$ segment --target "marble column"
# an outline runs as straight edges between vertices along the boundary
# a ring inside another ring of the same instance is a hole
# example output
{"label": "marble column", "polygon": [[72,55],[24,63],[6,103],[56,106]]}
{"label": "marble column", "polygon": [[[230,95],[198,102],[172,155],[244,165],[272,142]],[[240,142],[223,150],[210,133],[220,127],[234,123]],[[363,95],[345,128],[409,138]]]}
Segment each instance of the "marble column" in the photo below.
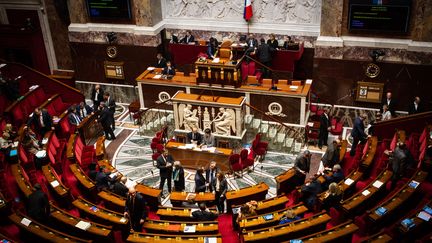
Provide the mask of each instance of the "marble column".
{"label": "marble column", "polygon": [[320,36],[332,36],[336,37],[341,36],[342,30],[342,21],[344,1],[342,0],[326,0],[322,2],[321,20],[320,31]]}
{"label": "marble column", "polygon": [[87,23],[88,21],[88,17],[86,5],[85,0],[69,0],[68,3],[69,12],[70,18],[71,23]]}
{"label": "marble column", "polygon": [[413,12],[417,14],[413,15],[412,16],[413,27],[411,36],[414,41],[428,42],[432,42],[432,25],[429,23],[432,23],[432,5],[429,0],[415,0],[413,6]]}
{"label": "marble column", "polygon": [[159,0],[141,0],[139,1],[133,1],[133,11],[135,19],[136,25],[139,26],[153,26],[162,20],[162,14],[161,1]]}

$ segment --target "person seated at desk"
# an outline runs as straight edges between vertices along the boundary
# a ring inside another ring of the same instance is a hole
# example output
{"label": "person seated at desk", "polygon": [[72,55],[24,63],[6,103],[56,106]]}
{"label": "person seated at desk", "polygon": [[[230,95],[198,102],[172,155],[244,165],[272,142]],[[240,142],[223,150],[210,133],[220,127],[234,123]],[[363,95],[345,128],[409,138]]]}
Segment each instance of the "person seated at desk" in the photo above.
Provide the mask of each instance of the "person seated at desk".
{"label": "person seated at desk", "polygon": [[167,67],[163,68],[162,73],[164,75],[174,76],[176,74],[175,70],[172,66],[170,61],[168,61],[166,62],[166,66]]}
{"label": "person seated at desk", "polygon": [[304,184],[301,188],[301,195],[302,193],[301,199],[307,207],[311,210],[315,208],[317,201],[317,195],[322,192],[322,188],[321,184],[318,180],[318,175],[315,175],[308,183]]}
{"label": "person seated at desk", "polygon": [[246,41],[246,42],[248,46],[248,48],[251,48],[256,49],[258,47],[258,43],[257,39],[254,38],[253,34],[249,34],[249,36],[247,40]]}
{"label": "person seated at desk", "polygon": [[329,186],[329,188],[325,195],[325,197],[323,203],[322,208],[328,211],[331,207],[337,207],[342,199],[342,192],[340,188],[336,182],[332,182]]}
{"label": "person seated at desk", "polygon": [[35,220],[40,223],[45,223],[48,221],[50,213],[50,206],[48,198],[46,194],[42,191],[41,186],[38,182],[33,186],[34,192],[29,195],[26,206],[27,215],[32,219]]}
{"label": "person seated at desk", "polygon": [[127,178],[126,176],[122,176],[120,180],[115,182],[113,185],[112,190],[113,193],[117,195],[119,195],[123,197],[127,197],[129,189],[129,188],[126,187]]}
{"label": "person seated at desk", "polygon": [[204,170],[202,167],[197,169],[194,179],[195,183],[195,193],[204,192],[206,191],[206,189],[209,185],[209,183],[206,183],[206,180],[203,175],[204,171]]}
{"label": "person seated at desk", "polygon": [[163,57],[161,53],[157,53],[157,57],[156,55],[157,61],[155,65],[156,68],[165,68],[167,66],[167,62],[165,58]]}
{"label": "person seated at desk", "polygon": [[98,173],[97,167],[97,163],[93,162],[89,164],[89,168],[88,175],[91,180],[95,181],[97,173]]}
{"label": "person seated at desk", "polygon": [[172,33],[170,43],[178,44],[179,42],[177,35],[173,34]]}
{"label": "person seated at desk", "polygon": [[290,209],[288,210],[287,210],[285,214],[280,220],[279,224],[284,224],[301,219],[301,217],[297,216],[297,215],[294,210]]}
{"label": "person seated at desk", "polygon": [[96,184],[97,189],[100,191],[103,189],[105,189],[110,188],[111,184],[115,181],[115,177],[113,178],[110,177],[111,172],[109,172],[104,166],[100,166],[99,169],[98,173],[97,173],[95,178]]}
{"label": "person seated at desk", "polygon": [[183,37],[180,41],[180,43],[188,44],[193,43],[194,45],[194,36],[190,34],[192,33],[190,31],[186,31],[186,33],[185,37]]}
{"label": "person seated at desk", "polygon": [[[11,139],[10,141],[10,137],[9,133],[5,132],[3,132],[2,136],[0,138],[0,147],[2,151],[7,151],[13,146],[13,143]],[[7,154],[6,152],[4,153]]]}
{"label": "person seated at desk", "polygon": [[23,132],[24,130],[24,135],[22,141],[22,145],[25,150],[30,153],[35,154],[39,151],[40,147],[39,145],[39,141],[37,140],[36,135],[29,127],[25,126],[24,125]]}
{"label": "person seated at desk", "polygon": [[328,168],[330,170],[333,166],[339,162],[340,151],[339,146],[339,141],[337,140],[333,140],[332,144],[330,144],[327,148],[325,153],[321,159],[324,168]]}
{"label": "person seated at desk", "polygon": [[338,183],[344,179],[344,175],[341,167],[339,164],[335,164],[332,169],[332,175],[324,175],[324,176],[326,180],[323,186],[325,188],[327,188],[328,185],[334,182],[337,183]]}
{"label": "person seated at desk", "polygon": [[199,133],[197,128],[195,127],[193,127],[191,133],[190,131],[187,135],[187,141],[188,143],[192,143],[197,145],[201,145],[202,141],[202,135]]}
{"label": "person seated at desk", "polygon": [[205,203],[200,203],[199,206],[199,210],[192,212],[192,217],[198,221],[213,221],[217,219],[217,214],[214,213],[209,211],[207,208]]}
{"label": "person seated at desk", "polygon": [[209,58],[214,59],[216,57],[218,50],[218,42],[215,37],[211,37],[209,41],[207,50],[207,54]]}
{"label": "person seated at desk", "polygon": [[33,127],[38,133],[42,138],[45,134],[45,133],[51,130],[54,130],[52,118],[50,114],[44,109],[41,109],[37,107],[35,109],[27,123],[27,127],[33,125]]}
{"label": "person seated at desk", "polygon": [[78,113],[75,105],[73,105],[69,108],[69,112],[68,119],[69,123],[72,125],[78,126],[80,124],[82,120]]}
{"label": "person seated at desk", "polygon": [[283,49],[287,50],[292,49],[292,46],[296,44],[295,43],[290,36],[286,36],[285,39],[283,47]]}
{"label": "person seated at desk", "polygon": [[17,137],[18,135],[17,131],[13,128],[12,124],[8,123],[5,126],[4,130],[2,131],[8,133],[9,137],[9,141],[10,140],[14,141]]}
{"label": "person seated at desk", "polygon": [[211,129],[207,128],[204,131],[204,135],[202,141],[202,145],[204,145],[208,147],[214,147],[215,145],[215,139],[213,134],[211,133]]}
{"label": "person seated at desk", "polygon": [[89,105],[82,101],[76,108],[77,112],[79,115],[81,119],[81,120],[88,116],[90,116],[93,112],[94,110]]}
{"label": "person seated at desk", "polygon": [[270,39],[267,40],[267,44],[272,48],[276,50],[280,49],[279,48],[279,45],[278,40],[275,39],[275,35],[273,33],[271,34],[270,35]]}

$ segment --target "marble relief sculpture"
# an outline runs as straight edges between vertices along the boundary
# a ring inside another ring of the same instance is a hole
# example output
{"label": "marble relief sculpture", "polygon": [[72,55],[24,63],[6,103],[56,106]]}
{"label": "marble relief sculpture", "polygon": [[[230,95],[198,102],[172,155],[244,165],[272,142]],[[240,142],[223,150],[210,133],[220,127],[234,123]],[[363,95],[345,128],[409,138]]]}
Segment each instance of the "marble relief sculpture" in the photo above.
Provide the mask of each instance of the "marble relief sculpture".
{"label": "marble relief sculpture", "polygon": [[[191,131],[193,127],[195,127],[199,128],[199,119],[197,115],[197,109],[192,110],[192,105],[188,104],[188,105],[181,104],[180,107],[179,111],[180,113],[180,123],[184,125],[184,129],[190,131]],[[183,109],[181,108],[184,107]]]}
{"label": "marble relief sculpture", "polygon": [[[252,1],[254,13],[253,22],[270,23],[319,24],[321,16],[321,0],[285,0],[283,1],[273,0]],[[242,19],[243,14],[244,0],[165,0],[167,8],[165,13],[167,17],[182,18],[195,18],[213,20],[219,20],[238,21]]]}
{"label": "marble relief sculpture", "polygon": [[225,135],[229,136],[231,133],[231,129],[233,129],[235,134],[235,114],[234,110],[231,109],[219,108],[219,112],[218,114],[213,121],[213,122],[215,126],[215,132],[216,134]]}

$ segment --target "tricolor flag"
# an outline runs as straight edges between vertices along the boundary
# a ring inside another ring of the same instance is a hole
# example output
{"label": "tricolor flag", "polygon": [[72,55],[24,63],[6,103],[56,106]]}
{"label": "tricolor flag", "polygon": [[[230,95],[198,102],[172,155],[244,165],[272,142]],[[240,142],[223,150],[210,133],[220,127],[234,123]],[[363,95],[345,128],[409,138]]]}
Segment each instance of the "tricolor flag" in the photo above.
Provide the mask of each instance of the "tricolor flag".
{"label": "tricolor flag", "polygon": [[251,2],[251,0],[245,0],[244,17],[245,20],[248,21],[252,18],[253,14]]}

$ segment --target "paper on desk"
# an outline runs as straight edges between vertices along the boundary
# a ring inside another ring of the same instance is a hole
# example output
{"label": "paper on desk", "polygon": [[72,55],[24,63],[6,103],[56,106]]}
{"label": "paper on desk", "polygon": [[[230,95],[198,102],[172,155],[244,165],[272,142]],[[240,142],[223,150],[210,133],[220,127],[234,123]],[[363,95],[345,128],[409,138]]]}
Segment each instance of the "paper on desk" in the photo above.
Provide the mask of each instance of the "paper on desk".
{"label": "paper on desk", "polygon": [[146,69],[150,71],[155,70],[155,67],[149,67]]}
{"label": "paper on desk", "polygon": [[0,63],[0,68],[2,68],[8,64],[2,63],[1,65]]}
{"label": "paper on desk", "polygon": [[118,172],[113,172],[115,173],[112,173],[109,175],[111,179],[114,179],[118,174]]}
{"label": "paper on desk", "polygon": [[289,86],[290,90],[294,90],[293,91],[297,90],[299,86],[293,85],[291,85]]}
{"label": "paper on desk", "polygon": [[31,223],[32,221],[24,217],[21,221],[21,225],[22,224],[28,227]]}
{"label": "paper on desk", "polygon": [[215,63],[219,63],[220,62],[220,58],[214,58],[212,62]]}
{"label": "paper on desk", "polygon": [[432,216],[424,211],[422,211],[416,216],[419,218],[425,221],[429,221],[431,217]]}
{"label": "paper on desk", "polygon": [[305,84],[312,84],[312,79],[307,79],[305,82]]}
{"label": "paper on desk", "polygon": [[46,157],[46,151],[44,150],[40,150],[42,151],[39,151],[34,155],[38,158],[42,158]]}
{"label": "paper on desk", "polygon": [[376,188],[380,188],[383,184],[383,182],[379,181],[375,181],[373,184],[374,187]]}
{"label": "paper on desk", "polygon": [[193,144],[186,144],[184,145],[186,149],[192,149],[197,145]]}
{"label": "paper on desk", "polygon": [[163,76],[159,74],[157,75],[156,75],[152,78],[155,79],[159,79]]}
{"label": "paper on desk", "polygon": [[204,243],[217,243],[217,238],[215,237],[205,237],[204,239]]}
{"label": "paper on desk", "polygon": [[196,231],[196,225],[187,226],[187,224],[184,228],[184,233],[195,233]]}
{"label": "paper on desk", "polygon": [[362,193],[362,195],[366,196],[370,194],[370,191],[366,190],[365,189]]}
{"label": "paper on desk", "polygon": [[308,122],[307,125],[311,127],[313,127],[314,123],[312,122]]}
{"label": "paper on desk", "polygon": [[348,185],[348,186],[350,185],[355,181],[350,178],[347,178],[344,182],[344,184]]}
{"label": "paper on desk", "polygon": [[85,231],[89,229],[91,226],[92,225],[88,222],[82,221],[80,221],[74,226],[80,229]]}
{"label": "paper on desk", "polygon": [[56,180],[55,180],[51,182],[51,184],[54,188],[58,186],[59,186],[59,182]]}
{"label": "paper on desk", "polygon": [[43,138],[41,142],[43,145],[47,144],[48,140],[48,138]]}
{"label": "paper on desk", "polygon": [[126,218],[122,217],[121,217],[119,221],[122,223],[126,222],[128,220]]}

